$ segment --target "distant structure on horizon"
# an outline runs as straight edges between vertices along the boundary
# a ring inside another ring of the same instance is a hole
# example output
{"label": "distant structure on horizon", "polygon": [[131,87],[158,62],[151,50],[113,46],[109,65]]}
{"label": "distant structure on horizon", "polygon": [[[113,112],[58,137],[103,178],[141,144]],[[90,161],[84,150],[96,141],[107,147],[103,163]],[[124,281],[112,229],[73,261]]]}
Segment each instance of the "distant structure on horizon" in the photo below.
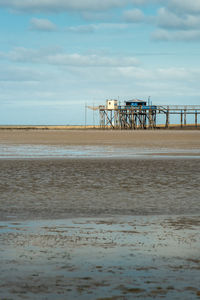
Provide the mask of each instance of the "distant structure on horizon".
{"label": "distant structure on horizon", "polygon": [[120,105],[116,99],[110,99],[106,100],[106,104],[95,107],[88,107],[94,110],[99,110],[100,122],[100,128],[126,129],[154,129],[162,126],[157,126],[157,115],[160,114],[164,115],[165,121],[162,127],[169,128],[170,124],[170,115],[178,115],[180,118],[180,124],[176,124],[183,128],[190,125],[187,123],[187,115],[194,115],[194,124],[190,124],[191,125],[197,128],[198,126],[198,116],[200,113],[200,106],[189,105],[185,106],[179,105],[153,105],[149,97],[148,101],[137,99],[135,99],[124,101],[124,105]]}

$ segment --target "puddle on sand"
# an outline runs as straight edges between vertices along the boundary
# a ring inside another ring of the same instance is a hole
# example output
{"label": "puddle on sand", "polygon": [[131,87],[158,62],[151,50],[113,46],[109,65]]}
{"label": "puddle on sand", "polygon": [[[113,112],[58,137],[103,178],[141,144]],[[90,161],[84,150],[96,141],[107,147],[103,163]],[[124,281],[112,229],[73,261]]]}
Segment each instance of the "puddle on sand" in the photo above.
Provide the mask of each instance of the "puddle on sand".
{"label": "puddle on sand", "polygon": [[131,299],[135,298],[148,299],[157,299],[163,297],[167,299],[198,299],[200,290],[198,281],[200,272],[200,245],[199,216],[153,216],[138,217],[88,218],[81,218],[62,220],[56,220],[16,222],[0,222],[1,234],[0,239],[1,249],[1,263],[0,270],[1,294],[2,298],[17,299],[32,299],[37,295],[37,299],[59,299],[63,298],[72,299]]}
{"label": "puddle on sand", "polygon": [[128,147],[104,146],[69,146],[37,145],[8,145],[0,144],[0,159],[33,158],[113,158],[151,158],[174,158],[172,157],[181,158],[200,158],[200,149],[183,150],[185,149],[149,149]]}

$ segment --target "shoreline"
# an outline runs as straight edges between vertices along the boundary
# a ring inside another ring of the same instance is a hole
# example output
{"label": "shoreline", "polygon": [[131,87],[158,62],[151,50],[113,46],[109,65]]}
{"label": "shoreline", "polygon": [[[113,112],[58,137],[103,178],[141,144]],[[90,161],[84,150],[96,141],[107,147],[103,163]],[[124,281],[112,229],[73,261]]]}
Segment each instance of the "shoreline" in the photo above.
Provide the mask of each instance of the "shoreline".
{"label": "shoreline", "polygon": [[179,125],[181,124],[169,124],[167,129],[165,125],[166,124],[157,124],[157,125],[154,129],[150,128],[142,129],[138,127],[135,129],[130,129],[112,128],[108,125],[109,126],[103,128],[99,125],[0,125],[0,130],[89,130],[108,131],[106,130],[113,131],[135,131],[137,130],[142,131],[169,130],[182,130],[180,131],[189,130],[200,130],[200,124],[198,123],[197,125],[193,124]]}

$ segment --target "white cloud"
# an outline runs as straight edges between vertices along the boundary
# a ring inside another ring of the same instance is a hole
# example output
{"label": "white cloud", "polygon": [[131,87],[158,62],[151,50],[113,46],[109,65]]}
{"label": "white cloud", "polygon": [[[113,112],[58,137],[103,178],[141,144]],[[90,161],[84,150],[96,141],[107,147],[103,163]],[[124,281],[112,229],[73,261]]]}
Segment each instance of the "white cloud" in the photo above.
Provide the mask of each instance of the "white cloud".
{"label": "white cloud", "polygon": [[145,17],[142,11],[138,9],[133,9],[131,10],[125,11],[123,15],[123,19],[127,22],[136,23],[143,22],[145,18]]}
{"label": "white cloud", "polygon": [[44,19],[32,18],[30,22],[30,29],[32,30],[43,31],[47,31],[51,32],[52,31],[56,31],[57,29],[56,25],[47,19]]}
{"label": "white cloud", "polygon": [[141,5],[148,3],[148,0],[83,0],[72,0],[74,1],[68,0],[33,0],[35,1],[29,0],[0,0],[0,6],[9,8],[14,10],[27,12],[38,13],[44,12],[45,13],[49,12],[54,13],[66,11],[103,11],[108,10],[112,8],[123,7],[128,4]]}
{"label": "white cloud", "polygon": [[92,54],[88,55],[84,55],[76,53],[70,54],[61,52],[59,50],[51,52],[51,50],[45,49],[36,50],[19,47],[21,48],[16,48],[8,53],[0,53],[0,57],[6,59],[17,62],[32,63],[46,64],[55,65],[66,66],[89,67],[117,67],[121,66],[138,65],[140,61],[134,57],[129,56],[127,57],[116,57],[101,55]]}
{"label": "white cloud", "polygon": [[191,1],[185,0],[169,0],[166,4],[166,6],[159,9],[156,17],[155,18],[156,23],[158,28],[152,35],[153,40],[168,41],[200,41],[200,0]]}
{"label": "white cloud", "polygon": [[51,64],[62,65],[80,66],[85,67],[115,67],[122,66],[127,65],[125,66],[132,65],[137,65],[140,63],[139,62],[136,58],[132,57],[110,57],[95,55],[90,55],[70,54],[58,54],[56,55],[47,57],[47,63]]}
{"label": "white cloud", "polygon": [[158,22],[158,26],[160,27],[174,29],[184,29],[199,28],[200,24],[200,17],[195,15],[178,15],[171,11],[163,7],[158,12],[158,18],[157,16]]}
{"label": "white cloud", "polygon": [[156,77],[162,79],[160,80],[165,79],[171,81],[186,81],[195,80],[198,78],[195,76],[199,76],[200,74],[200,70],[195,70],[187,68],[181,67],[171,67],[167,68],[158,68],[155,72]]}
{"label": "white cloud", "polygon": [[93,22],[98,20],[99,21],[103,22],[107,21],[109,22],[111,20],[115,19],[115,17],[112,11],[108,10],[109,11],[83,11],[81,12],[81,16],[82,16],[84,20]]}
{"label": "white cloud", "polygon": [[67,27],[66,30],[67,31],[75,33],[93,33],[96,29],[96,25],[92,24],[88,24],[90,25],[80,25]]}
{"label": "white cloud", "polygon": [[99,30],[122,30],[127,29],[128,25],[123,23],[99,23],[97,24],[81,25],[75,26],[71,26],[66,28],[67,31],[78,33],[92,33]]}
{"label": "white cloud", "polygon": [[[110,77],[113,81],[117,82],[119,86],[122,93],[123,99],[128,93],[131,97],[131,94],[137,97],[148,97],[150,94],[153,98],[155,103],[161,104],[164,98],[162,97],[166,97],[165,102],[169,104],[173,101],[171,104],[180,103],[181,105],[184,101],[188,105],[188,101],[192,101],[192,97],[192,96],[196,97],[193,100],[198,102],[200,94],[198,86],[199,84],[200,69],[178,68],[173,67],[165,68],[142,68],[128,67],[126,68],[118,68]],[[179,96],[181,97],[179,100]],[[130,85],[132,88],[131,90]]]}
{"label": "white cloud", "polygon": [[156,41],[196,41],[200,40],[200,30],[185,30],[171,31],[159,29],[152,34],[152,39]]}
{"label": "white cloud", "polygon": [[176,11],[177,13],[198,14],[200,13],[200,0],[170,0],[168,5],[169,7],[172,11]]}
{"label": "white cloud", "polygon": [[44,76],[43,72],[41,72],[37,70],[35,70],[31,67],[28,68],[26,67],[8,66],[10,65],[4,66],[6,65],[1,65],[0,68],[0,82],[38,82],[46,78],[46,75]]}
{"label": "white cloud", "polygon": [[[0,91],[1,99],[5,102],[10,101],[14,116],[18,116],[21,110],[25,108],[25,103],[31,104],[29,109],[19,118],[19,123],[26,123],[26,120],[39,123],[48,121],[51,123],[60,122],[60,115],[55,118],[55,122],[52,119],[57,111],[64,113],[63,122],[69,122],[71,116],[74,123],[79,122],[80,114],[77,118],[77,102],[80,109],[80,106],[84,117],[84,102],[88,103],[97,100],[99,104],[104,104],[106,98],[111,97],[115,98],[119,96],[122,100],[133,97],[146,98],[151,95],[154,103],[161,104],[165,96],[165,103],[169,104],[170,99],[179,103],[188,103],[188,99],[191,99],[191,95],[194,95],[194,100],[198,101],[200,95],[199,88],[199,83],[200,69],[196,68],[179,68],[175,67],[163,68],[158,68],[127,66],[89,66],[83,68],[82,66],[70,66],[62,68],[53,65],[41,66],[33,63],[30,67],[21,67],[13,63],[14,69],[10,65],[8,74],[3,74],[7,69],[2,67],[2,73],[0,70],[0,81],[1,79]],[[60,106],[74,102],[74,107],[68,108],[63,112],[63,107],[58,111],[57,99],[60,103]],[[47,112],[45,105],[53,107],[51,113]],[[12,121],[9,113],[5,119]],[[31,106],[36,106],[33,114]],[[42,117],[35,118],[35,114]],[[179,95],[181,101],[177,100]],[[42,74],[40,74],[40,69],[42,69]],[[44,105],[44,110],[40,109]]]}
{"label": "white cloud", "polygon": [[[61,66],[59,73],[60,72],[68,72],[73,80],[77,80],[77,77],[80,77],[82,82],[89,79],[93,81],[100,80],[107,81],[109,77],[111,81],[116,78],[120,80],[131,78],[137,80],[161,80],[176,81],[178,80],[183,81],[194,80],[192,81],[198,80],[200,74],[200,70],[196,69],[179,67],[160,68],[152,69],[141,67],[138,60],[134,57],[126,56],[109,56],[92,54],[84,55],[76,53],[72,54],[65,53],[57,49],[42,49],[38,50],[22,48],[16,48],[8,53],[0,53],[0,58],[6,58],[10,61],[17,63],[32,63],[34,67],[31,72],[25,67],[15,67],[15,73],[17,79],[17,72],[25,74],[24,77],[37,80],[37,76],[39,78],[44,75],[33,70],[38,68],[37,64],[44,64],[52,70],[54,71],[54,66]],[[8,73],[11,74],[13,69],[8,68],[8,72],[5,78],[9,77]],[[27,76],[28,72],[30,76]]]}

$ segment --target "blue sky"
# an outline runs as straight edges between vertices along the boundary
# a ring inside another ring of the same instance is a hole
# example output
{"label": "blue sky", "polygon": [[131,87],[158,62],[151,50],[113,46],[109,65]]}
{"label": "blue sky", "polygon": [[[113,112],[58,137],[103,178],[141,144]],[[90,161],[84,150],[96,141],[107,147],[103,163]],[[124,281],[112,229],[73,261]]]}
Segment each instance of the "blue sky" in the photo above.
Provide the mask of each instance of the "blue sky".
{"label": "blue sky", "polygon": [[[200,90],[199,86],[200,66],[200,0],[191,1],[186,0],[40,0],[0,0],[0,124],[84,124],[84,104],[93,105],[104,104],[106,99],[115,98],[121,101],[133,98],[147,99],[149,95],[155,104],[200,104]],[[92,121],[92,113],[87,117]]]}

